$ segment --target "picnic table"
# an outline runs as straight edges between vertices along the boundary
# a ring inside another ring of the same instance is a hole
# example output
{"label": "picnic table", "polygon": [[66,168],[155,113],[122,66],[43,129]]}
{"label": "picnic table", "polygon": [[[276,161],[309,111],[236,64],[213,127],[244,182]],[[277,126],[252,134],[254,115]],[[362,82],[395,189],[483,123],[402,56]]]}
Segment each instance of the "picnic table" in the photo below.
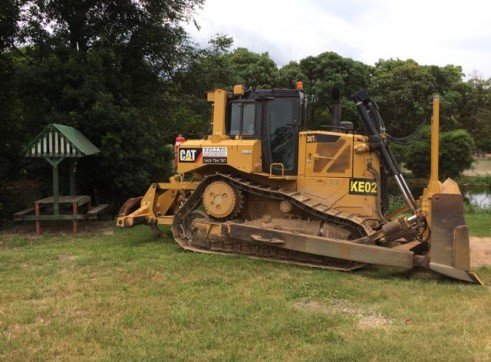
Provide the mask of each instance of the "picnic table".
{"label": "picnic table", "polygon": [[[93,208],[91,204],[91,197],[87,195],[71,195],[69,196],[58,196],[58,201],[56,202],[55,197],[51,196],[38,200],[34,201],[34,207],[15,213],[14,218],[15,221],[35,221],[36,234],[41,234],[41,221],[71,220],[73,227],[73,233],[78,233],[78,220],[90,220],[98,218],[103,211],[107,208],[108,204],[102,204]],[[60,206],[58,211],[54,212],[56,203]]]}

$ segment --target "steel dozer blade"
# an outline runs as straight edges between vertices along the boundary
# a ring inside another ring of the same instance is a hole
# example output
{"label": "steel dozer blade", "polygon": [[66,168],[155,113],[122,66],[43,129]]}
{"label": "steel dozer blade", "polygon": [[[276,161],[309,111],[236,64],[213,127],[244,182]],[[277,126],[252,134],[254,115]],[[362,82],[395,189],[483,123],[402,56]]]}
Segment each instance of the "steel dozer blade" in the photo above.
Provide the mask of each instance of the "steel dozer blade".
{"label": "steel dozer blade", "polygon": [[434,194],[431,200],[431,232],[430,269],[452,278],[483,285],[482,281],[473,273],[470,270],[470,251],[468,229],[464,221],[463,198],[460,193],[440,193]]}

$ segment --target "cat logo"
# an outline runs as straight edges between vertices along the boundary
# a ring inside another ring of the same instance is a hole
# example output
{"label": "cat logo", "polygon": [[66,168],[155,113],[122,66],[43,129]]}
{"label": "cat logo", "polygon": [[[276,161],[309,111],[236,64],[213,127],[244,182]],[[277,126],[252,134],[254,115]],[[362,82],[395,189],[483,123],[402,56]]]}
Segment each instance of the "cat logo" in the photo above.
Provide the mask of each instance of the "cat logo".
{"label": "cat logo", "polygon": [[179,151],[179,162],[188,163],[194,163],[200,161],[202,153],[202,149],[200,148],[180,148]]}

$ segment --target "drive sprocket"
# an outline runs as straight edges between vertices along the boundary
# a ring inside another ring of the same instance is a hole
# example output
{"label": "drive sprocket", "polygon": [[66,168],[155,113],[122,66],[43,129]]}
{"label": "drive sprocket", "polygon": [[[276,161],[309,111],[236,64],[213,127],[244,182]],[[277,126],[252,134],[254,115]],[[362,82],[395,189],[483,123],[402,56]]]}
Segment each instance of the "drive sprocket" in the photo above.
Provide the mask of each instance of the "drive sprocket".
{"label": "drive sprocket", "polygon": [[202,199],[203,205],[208,215],[218,219],[222,219],[234,217],[240,210],[242,206],[242,196],[241,192],[226,182],[222,181],[214,181],[205,188]]}

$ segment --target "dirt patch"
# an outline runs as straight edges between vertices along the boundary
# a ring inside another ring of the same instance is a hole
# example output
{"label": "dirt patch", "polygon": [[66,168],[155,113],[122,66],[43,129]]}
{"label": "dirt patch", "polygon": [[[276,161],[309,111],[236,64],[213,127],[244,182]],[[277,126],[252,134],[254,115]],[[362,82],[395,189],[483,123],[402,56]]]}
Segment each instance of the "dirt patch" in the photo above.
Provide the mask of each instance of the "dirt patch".
{"label": "dirt patch", "polygon": [[294,308],[300,310],[311,312],[316,312],[329,313],[330,309],[329,308],[326,304],[316,301],[308,300],[304,301],[298,301],[293,304]]}
{"label": "dirt patch", "polygon": [[488,154],[485,159],[480,159],[475,161],[472,168],[463,172],[464,175],[469,176],[491,176],[491,155],[489,154]]}
{"label": "dirt patch", "polygon": [[463,171],[463,175],[468,176],[478,176],[480,177],[491,176],[491,171],[486,170],[470,169],[472,170],[467,170]]}
{"label": "dirt patch", "polygon": [[471,267],[473,268],[481,266],[491,266],[491,237],[470,237],[470,245],[471,263]]}
{"label": "dirt patch", "polygon": [[359,320],[358,327],[361,329],[375,328],[379,328],[387,326],[391,324],[391,321],[387,319],[381,315],[366,315],[368,316],[364,316]]}
{"label": "dirt patch", "polygon": [[356,317],[358,320],[358,328],[362,329],[386,327],[391,324],[391,321],[383,316],[379,313],[373,310],[367,310],[353,306],[346,302],[342,301],[335,301],[329,305],[316,301],[308,300],[303,301],[298,301],[293,304],[294,308],[300,310],[308,312],[333,313],[340,313]]}

